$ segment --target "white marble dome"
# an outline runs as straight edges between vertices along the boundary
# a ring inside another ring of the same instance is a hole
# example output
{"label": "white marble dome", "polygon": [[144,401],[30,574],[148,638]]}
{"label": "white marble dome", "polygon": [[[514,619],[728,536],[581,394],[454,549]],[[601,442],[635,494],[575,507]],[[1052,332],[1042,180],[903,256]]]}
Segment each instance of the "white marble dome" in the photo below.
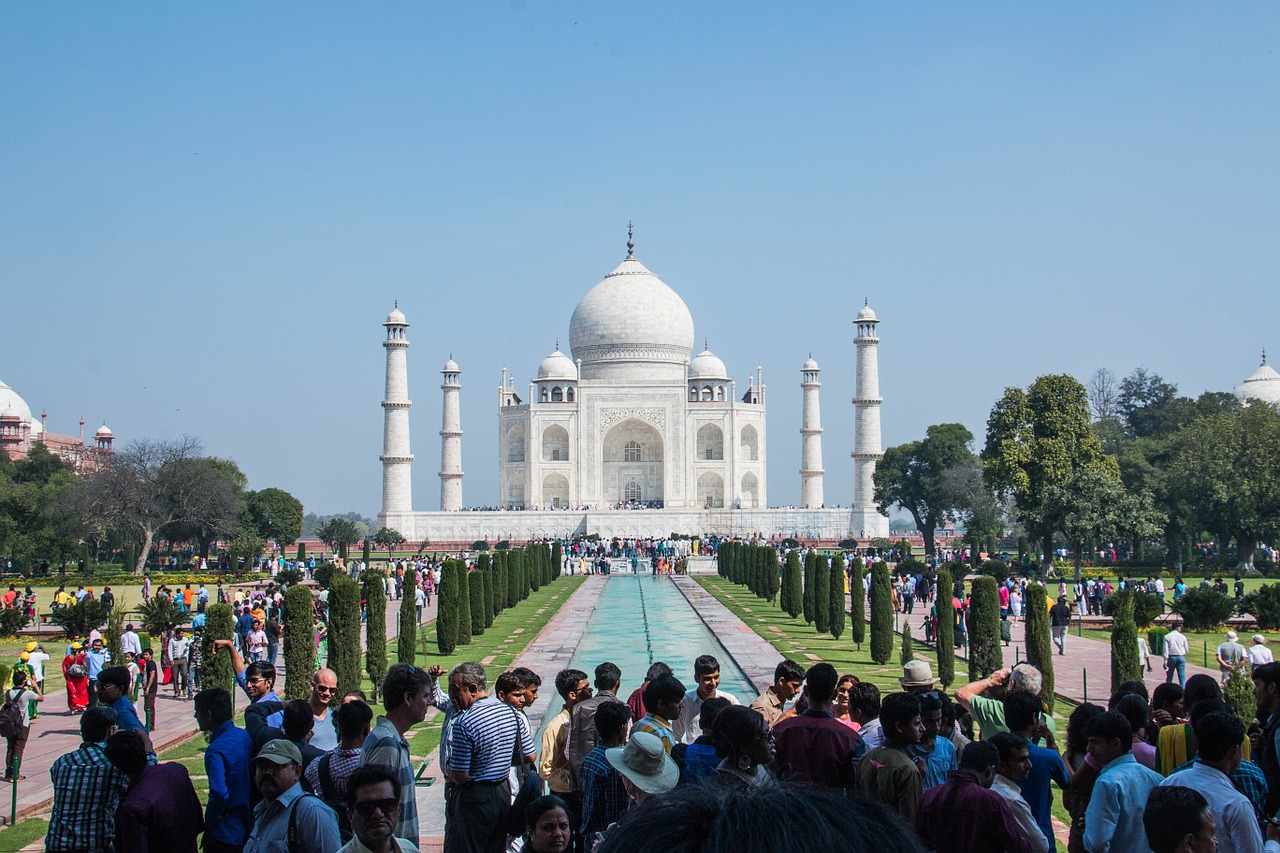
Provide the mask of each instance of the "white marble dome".
{"label": "white marble dome", "polygon": [[1260,366],[1235,389],[1241,401],[1248,402],[1259,400],[1275,405],[1280,405],[1280,374],[1268,364],[1264,353]]}
{"label": "white marble dome", "polygon": [[858,313],[856,318],[858,322],[865,321],[875,321],[878,319],[874,311],[867,305],[865,305]]}
{"label": "white marble dome", "polygon": [[390,312],[384,325],[409,325],[404,314],[397,307]]}
{"label": "white marble dome", "polygon": [[15,414],[30,426],[30,435],[34,437],[42,433],[43,429],[40,421],[34,418],[30,409],[27,404],[18,393],[0,380],[0,410],[4,415]]}
{"label": "white marble dome", "polygon": [[818,363],[810,356],[804,363],[802,367],[802,371],[816,371],[820,369]]}
{"label": "white marble dome", "polygon": [[97,429],[94,436],[101,437],[109,437],[113,435],[112,431],[105,423]]}
{"label": "white marble dome", "polygon": [[705,349],[695,357],[690,364],[687,377],[691,380],[713,379],[720,380],[729,380],[726,367],[723,361],[708,349]]}
{"label": "white marble dome", "polygon": [[678,364],[682,370],[692,354],[694,345],[694,328],[692,316],[684,302],[674,291],[634,258],[630,256],[581,299],[572,316],[570,327],[570,341],[573,358],[582,361],[585,373],[590,372],[600,376],[609,371],[599,369],[609,364],[656,363]]}
{"label": "white marble dome", "polygon": [[537,374],[537,381],[547,380],[577,381],[577,369],[575,363],[565,354],[557,348],[553,353],[549,355],[541,362]]}

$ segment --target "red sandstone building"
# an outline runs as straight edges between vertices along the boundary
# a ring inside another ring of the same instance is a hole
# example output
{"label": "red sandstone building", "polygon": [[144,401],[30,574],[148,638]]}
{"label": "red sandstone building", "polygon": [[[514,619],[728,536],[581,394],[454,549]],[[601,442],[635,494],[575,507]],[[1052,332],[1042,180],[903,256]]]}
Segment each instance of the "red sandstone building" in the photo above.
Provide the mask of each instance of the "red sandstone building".
{"label": "red sandstone building", "polygon": [[26,402],[12,389],[0,380],[0,452],[4,452],[10,460],[24,459],[33,446],[38,444],[71,464],[77,473],[89,473],[100,468],[112,452],[113,433],[104,423],[94,434],[92,444],[86,444],[84,436],[85,422],[83,418],[79,422],[79,436],[53,434],[46,430],[47,412],[42,412],[38,423],[34,418]]}

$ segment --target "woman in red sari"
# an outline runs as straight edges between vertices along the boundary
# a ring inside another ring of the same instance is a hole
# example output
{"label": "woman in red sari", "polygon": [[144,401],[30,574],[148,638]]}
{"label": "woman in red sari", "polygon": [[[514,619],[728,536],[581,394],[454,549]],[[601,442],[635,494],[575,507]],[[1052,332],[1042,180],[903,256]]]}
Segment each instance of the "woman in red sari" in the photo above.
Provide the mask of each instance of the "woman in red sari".
{"label": "woman in red sari", "polygon": [[[81,644],[77,642],[72,644],[71,651],[64,659],[62,667],[66,685],[68,706],[72,715],[81,713],[88,707],[88,676],[86,663]],[[79,667],[75,672],[82,673],[78,675],[71,673],[72,667]]]}

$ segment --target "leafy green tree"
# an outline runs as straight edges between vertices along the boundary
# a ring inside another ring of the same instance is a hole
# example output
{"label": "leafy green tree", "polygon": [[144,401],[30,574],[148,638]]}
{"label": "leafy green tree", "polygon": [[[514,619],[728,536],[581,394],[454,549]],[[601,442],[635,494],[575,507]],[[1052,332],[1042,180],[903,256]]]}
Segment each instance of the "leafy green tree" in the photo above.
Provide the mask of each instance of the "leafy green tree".
{"label": "leafy green tree", "polygon": [[804,564],[802,613],[806,624],[812,624],[814,620],[814,612],[816,597],[816,575],[817,555],[816,551],[811,550],[805,555]]}
{"label": "leafy green tree", "polygon": [[935,533],[938,526],[951,519],[955,505],[951,495],[944,486],[944,473],[958,465],[974,463],[976,457],[970,447],[974,435],[958,422],[928,426],[924,440],[888,448],[874,471],[875,500],[881,512],[887,514],[892,506],[899,506],[909,513],[923,537],[926,555],[935,554]]}
{"label": "leafy green tree", "polygon": [[829,595],[828,610],[828,630],[837,641],[845,631],[845,567],[843,555],[838,553],[831,558],[830,575],[828,586]]}
{"label": "leafy green tree", "polygon": [[830,571],[829,558],[825,555],[819,555],[815,563],[813,616],[815,630],[821,634],[829,633]]}
{"label": "leafy green tree", "polygon": [[452,655],[457,646],[459,613],[459,583],[453,560],[448,560],[442,565],[440,586],[437,590],[437,610],[436,623],[437,645],[441,655]]}
{"label": "leafy green tree", "polygon": [[1224,623],[1234,614],[1236,607],[1235,599],[1207,587],[1190,589],[1171,604],[1171,609],[1182,616],[1186,628],[1190,630],[1208,630]]}
{"label": "leafy green tree", "polygon": [[1137,627],[1133,617],[1134,613],[1134,604],[1132,598],[1125,597],[1119,604],[1113,620],[1110,639],[1111,655],[1111,688],[1113,695],[1123,682],[1130,680],[1142,680],[1142,669],[1138,652],[1138,638]]}
{"label": "leafy green tree", "polygon": [[374,535],[373,540],[377,546],[386,550],[388,555],[388,561],[392,560],[393,550],[405,541],[405,537],[398,531],[387,527],[381,527]]}
{"label": "leafy green tree", "polygon": [[873,662],[882,665],[889,661],[892,651],[894,634],[893,625],[894,617],[889,569],[886,563],[879,561],[872,566],[870,597],[870,655]]}
{"label": "leafy green tree", "polygon": [[787,555],[784,564],[781,591],[781,607],[792,618],[798,617],[802,611],[803,601],[803,580],[798,550],[792,548]]}
{"label": "leafy green tree", "polygon": [[226,690],[234,696],[235,686],[234,669],[229,654],[217,653],[214,644],[216,640],[233,640],[235,618],[230,605],[214,603],[206,608],[206,623],[203,631],[200,670],[201,684],[204,689],[219,687]]}
{"label": "leafy green tree", "polygon": [[1028,583],[1026,588],[1025,605],[1026,654],[1027,662],[1036,667],[1042,674],[1042,687],[1041,696],[1051,714],[1055,703],[1054,684],[1055,684],[1051,634],[1048,612],[1048,600],[1045,588],[1038,583]]}
{"label": "leafy green tree", "polygon": [[352,520],[338,516],[332,516],[327,519],[316,528],[315,537],[325,544],[332,552],[342,555],[350,545],[361,540],[360,531]]}
{"label": "leafy green tree", "polygon": [[[114,607],[109,615],[104,635],[105,646],[109,654],[110,660],[123,662],[123,655],[121,645],[121,640],[124,629],[125,612],[123,607]],[[23,610],[23,608],[9,608],[6,610]]]}
{"label": "leafy green tree", "polygon": [[154,596],[148,601],[144,601],[136,607],[138,621],[144,630],[153,636],[160,636],[166,631],[185,624],[191,620],[192,614],[188,612],[183,612],[176,601],[158,596]]}
{"label": "leafy green tree", "polygon": [[361,613],[360,590],[359,584],[345,573],[338,573],[333,577],[329,591],[328,624],[328,665],[337,675],[338,696],[360,687],[361,679],[360,642]]}
{"label": "leafy green tree", "polygon": [[263,539],[273,541],[282,548],[296,541],[302,533],[303,505],[299,500],[286,491],[273,487],[246,493],[245,498],[245,509],[250,525]]}
{"label": "leafy green tree", "polygon": [[388,668],[386,623],[387,601],[385,590],[386,573],[376,570],[368,570],[365,575],[364,594],[366,611],[365,634],[365,668],[371,682],[371,702],[376,703]]}
{"label": "leafy green tree", "polygon": [[1046,495],[1054,487],[1065,487],[1079,470],[1092,470],[1112,479],[1118,479],[1118,467],[1114,459],[1105,455],[1100,442],[1092,430],[1087,393],[1083,385],[1068,375],[1040,376],[1026,391],[1011,386],[994,406],[988,419],[985,448],[982,453],[984,472],[989,484],[1001,494],[1014,501],[1017,517],[1029,534],[1040,542],[1043,564],[1047,570],[1052,566],[1053,538],[1059,519],[1047,512]]}
{"label": "leafy green tree", "polygon": [[285,664],[285,700],[309,698],[311,681],[316,668],[313,627],[314,606],[311,590],[301,585],[295,585],[288,588],[284,594],[284,616],[282,628],[283,653]]}
{"label": "leafy green tree", "polygon": [[1149,593],[1132,585],[1123,590],[1119,590],[1105,598],[1102,605],[1102,615],[1115,617],[1121,603],[1128,600],[1132,607],[1132,616],[1137,629],[1148,628],[1163,611],[1161,595]]}
{"label": "leafy green tree", "polygon": [[900,651],[900,664],[905,667],[907,664],[915,659],[914,653],[912,632],[909,621],[904,621],[902,628]]}
{"label": "leafy green tree", "polygon": [[864,585],[864,568],[862,558],[856,556],[851,562],[849,583],[851,600],[850,613],[851,637],[859,651],[866,638],[866,589]]}
{"label": "leafy green tree", "polygon": [[233,565],[243,565],[246,571],[251,569],[254,563],[264,550],[266,544],[264,540],[253,531],[243,530],[230,543],[229,552]]}
{"label": "leafy green tree", "polygon": [[1254,683],[1250,675],[1250,665],[1247,660],[1239,663],[1231,671],[1224,686],[1224,700],[1233,714],[1247,727],[1253,725],[1258,712],[1255,693],[1253,689]]}
{"label": "leafy green tree", "polygon": [[955,658],[955,641],[954,637],[955,621],[952,600],[952,577],[949,569],[941,568],[937,571],[935,608],[937,616],[935,631],[939,681],[944,689],[948,688],[954,680]]}
{"label": "leafy green tree", "polygon": [[487,606],[485,602],[485,595],[484,572],[476,569],[468,573],[469,590],[470,627],[472,637],[483,635],[485,629],[485,617],[487,610]]}
{"label": "leafy green tree", "polygon": [[1092,469],[1080,469],[1075,472],[1068,481],[1048,487],[1045,491],[1043,507],[1044,513],[1074,546],[1076,576],[1080,577],[1081,561],[1086,548],[1092,553],[1095,543],[1131,535],[1136,539],[1146,539],[1159,535],[1165,518],[1153,508],[1150,494],[1130,494],[1118,477]]}
{"label": "leafy green tree", "polygon": [[399,633],[397,639],[397,662],[413,665],[416,661],[417,628],[418,628],[416,605],[417,575],[416,570],[406,570],[404,577],[403,590],[399,618]]}
{"label": "leafy green tree", "polygon": [[1255,618],[1259,629],[1269,631],[1280,630],[1280,584],[1273,583],[1262,585],[1244,597],[1243,608],[1247,613],[1252,614]]}
{"label": "leafy green tree", "polygon": [[969,658],[969,674],[972,679],[977,680],[1002,668],[1003,662],[999,630],[1000,614],[1000,602],[996,579],[989,576],[979,576],[973,580],[970,603],[969,630],[970,639]]}

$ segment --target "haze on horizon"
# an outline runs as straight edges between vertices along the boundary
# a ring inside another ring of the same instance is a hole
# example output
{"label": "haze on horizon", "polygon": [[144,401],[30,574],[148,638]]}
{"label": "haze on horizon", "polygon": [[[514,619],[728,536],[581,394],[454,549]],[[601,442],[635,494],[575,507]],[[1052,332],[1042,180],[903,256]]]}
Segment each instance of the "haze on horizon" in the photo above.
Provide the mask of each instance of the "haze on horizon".
{"label": "haze on horizon", "polygon": [[256,489],[274,485],[296,494],[310,512],[375,514],[380,506],[384,320],[396,299],[409,320],[415,508],[436,509],[439,495],[440,366],[451,354],[461,366],[465,504],[497,501],[496,391],[505,365],[523,392],[542,358],[565,340],[575,303],[624,257],[627,221],[635,222],[636,257],[674,289],[742,389],[759,364],[768,388],[769,503],[799,501],[800,366],[811,351],[821,366],[827,501],[848,506],[852,495],[853,316],[866,297],[880,316],[884,444],[920,439],[929,423],[961,421],[982,441],[987,413],[1004,388],[1062,371],[1083,380],[1103,365],[1122,376],[1143,365],[1190,394],[1232,389],[1257,366],[1262,347],[1278,353],[1276,291],[1279,265],[1280,7],[1270,3],[1041,7],[1012,3],[936,7],[646,4],[643,8],[514,2],[500,7],[324,4],[111,7],[4,5],[0,15],[0,283],[5,348],[0,374],[60,434],[108,423],[119,439],[199,435],[210,454],[236,459]]}

